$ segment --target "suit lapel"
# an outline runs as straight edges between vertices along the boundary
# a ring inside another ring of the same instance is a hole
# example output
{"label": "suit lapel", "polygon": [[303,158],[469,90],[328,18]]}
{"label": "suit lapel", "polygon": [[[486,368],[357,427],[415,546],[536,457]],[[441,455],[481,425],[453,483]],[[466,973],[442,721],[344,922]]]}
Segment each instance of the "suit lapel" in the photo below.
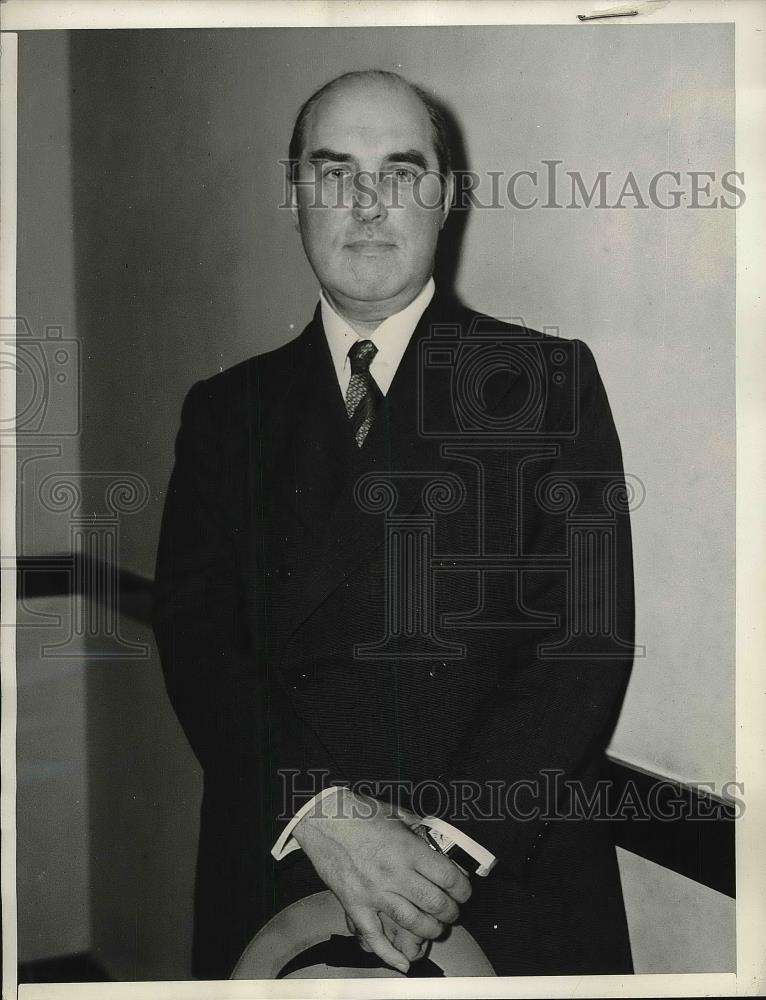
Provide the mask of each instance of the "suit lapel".
{"label": "suit lapel", "polygon": [[473,315],[453,301],[435,298],[424,313],[409,343],[388,393],[376,415],[372,428],[362,448],[355,447],[339,393],[335,373],[330,360],[328,376],[339,402],[340,419],[335,428],[339,436],[332,460],[333,475],[338,475],[338,487],[328,516],[314,533],[316,544],[302,556],[300,569],[303,581],[294,610],[288,635],[294,636],[301,626],[338,586],[383,543],[385,530],[383,513],[361,509],[354,488],[362,485],[365,477],[376,477],[395,484],[397,496],[392,513],[403,517],[419,505],[428,473],[459,472],[465,464],[450,461],[442,455],[442,439],[438,433],[424,434],[422,425],[426,414],[428,426],[448,435],[455,425],[452,394],[447,370],[438,384],[429,385],[424,353],[441,323],[468,332],[464,317]]}
{"label": "suit lapel", "polygon": [[287,378],[267,388],[273,395],[266,406],[269,412],[282,418],[283,424],[274,419],[264,422],[258,444],[266,458],[264,469],[264,484],[268,493],[268,505],[282,524],[295,517],[312,537],[323,538],[326,516],[334,504],[348,469],[348,456],[353,440],[322,324],[318,305],[314,317],[295,344],[290,363],[292,369]]}

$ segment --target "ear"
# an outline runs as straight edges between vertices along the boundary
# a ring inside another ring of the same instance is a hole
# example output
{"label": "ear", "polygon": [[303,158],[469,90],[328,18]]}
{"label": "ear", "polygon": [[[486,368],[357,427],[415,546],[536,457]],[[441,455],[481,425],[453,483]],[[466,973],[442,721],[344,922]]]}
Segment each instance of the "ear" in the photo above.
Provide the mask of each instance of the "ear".
{"label": "ear", "polygon": [[454,176],[451,171],[444,179],[443,189],[442,216],[440,228],[443,228],[449,214],[454,196],[455,182]]}

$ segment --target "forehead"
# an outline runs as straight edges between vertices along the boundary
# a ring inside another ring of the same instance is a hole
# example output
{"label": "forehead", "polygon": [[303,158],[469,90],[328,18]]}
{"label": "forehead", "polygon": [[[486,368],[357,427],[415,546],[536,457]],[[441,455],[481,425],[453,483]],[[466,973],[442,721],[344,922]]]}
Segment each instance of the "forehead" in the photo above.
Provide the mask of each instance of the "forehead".
{"label": "forehead", "polygon": [[308,152],[318,148],[328,148],[357,156],[384,155],[389,152],[415,148],[421,151],[430,159],[435,160],[432,126],[427,110],[420,98],[406,87],[388,82],[365,80],[339,85],[321,98],[309,117],[305,133],[304,151]]}

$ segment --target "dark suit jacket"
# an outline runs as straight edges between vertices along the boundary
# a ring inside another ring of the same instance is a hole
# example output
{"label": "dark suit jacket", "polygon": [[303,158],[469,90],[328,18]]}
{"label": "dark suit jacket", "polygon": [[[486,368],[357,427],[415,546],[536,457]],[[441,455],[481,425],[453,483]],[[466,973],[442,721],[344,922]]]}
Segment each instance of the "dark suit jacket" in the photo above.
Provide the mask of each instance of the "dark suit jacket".
{"label": "dark suit jacket", "polygon": [[[205,774],[197,880],[194,975],[226,978],[247,941],[271,915],[299,896],[323,888],[302,852],[273,863],[269,848],[300,801],[284,801],[291,783],[312,794],[328,782],[393,782],[417,798],[413,805],[463,827],[499,857],[489,879],[474,878],[474,892],[461,917],[502,975],[630,972],[631,960],[617,864],[606,823],[572,817],[572,780],[587,798],[597,787],[604,750],[623,697],[631,663],[633,595],[629,517],[614,488],[623,482],[620,447],[603,386],[588,347],[500,323],[437,295],[424,313],[363,448],[355,446],[318,312],[297,340],[193,386],[185,402],[164,516],[157,565],[155,628],[170,698]],[[396,550],[427,561],[428,573],[403,599]]]}

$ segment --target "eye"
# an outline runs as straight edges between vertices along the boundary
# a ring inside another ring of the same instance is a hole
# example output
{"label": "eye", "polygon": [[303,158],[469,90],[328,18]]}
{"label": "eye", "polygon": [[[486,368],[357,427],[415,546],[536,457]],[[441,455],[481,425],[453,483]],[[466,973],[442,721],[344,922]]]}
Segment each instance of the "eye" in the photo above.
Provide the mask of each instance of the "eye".
{"label": "eye", "polygon": [[326,169],[322,174],[322,178],[326,180],[336,181],[340,181],[351,175],[348,167],[344,166],[334,166]]}
{"label": "eye", "polygon": [[391,176],[398,181],[408,183],[413,183],[418,175],[418,171],[413,167],[403,166],[393,168],[390,172],[390,176]]}

